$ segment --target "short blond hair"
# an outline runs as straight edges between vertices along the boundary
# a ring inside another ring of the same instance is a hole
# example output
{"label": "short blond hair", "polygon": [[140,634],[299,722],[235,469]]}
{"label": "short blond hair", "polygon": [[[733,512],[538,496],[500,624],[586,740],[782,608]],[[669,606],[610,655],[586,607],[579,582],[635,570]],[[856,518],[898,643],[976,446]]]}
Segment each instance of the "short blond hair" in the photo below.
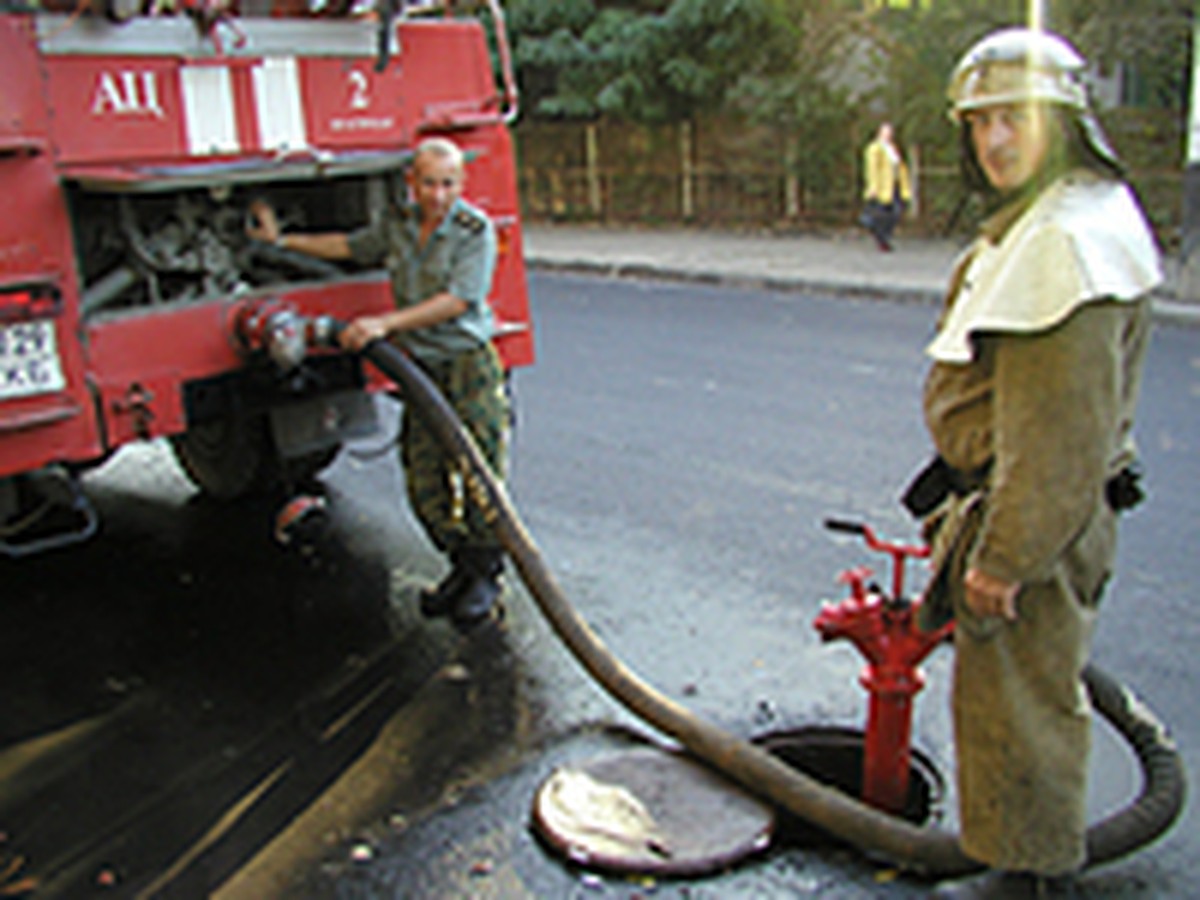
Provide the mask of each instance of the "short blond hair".
{"label": "short blond hair", "polygon": [[460,171],[464,168],[464,154],[460,147],[448,138],[435,136],[426,138],[419,142],[413,154],[413,165],[421,158],[425,156],[432,156],[448,160]]}

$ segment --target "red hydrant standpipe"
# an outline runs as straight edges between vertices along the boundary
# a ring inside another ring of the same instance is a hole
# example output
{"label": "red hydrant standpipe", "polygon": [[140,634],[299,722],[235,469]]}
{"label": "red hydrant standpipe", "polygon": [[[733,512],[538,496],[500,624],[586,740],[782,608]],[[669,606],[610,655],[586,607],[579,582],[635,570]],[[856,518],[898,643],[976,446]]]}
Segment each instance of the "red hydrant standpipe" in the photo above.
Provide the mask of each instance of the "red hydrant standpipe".
{"label": "red hydrant standpipe", "polygon": [[891,554],[893,562],[893,594],[887,598],[877,588],[867,588],[870,569],[858,568],[845,571],[840,580],[850,586],[851,596],[837,605],[826,604],[813,622],[824,642],[845,638],[851,641],[868,661],[859,679],[870,695],[863,756],[862,799],[871,806],[897,815],[904,811],[908,797],[911,762],[911,722],[913,697],[924,687],[924,678],[917,665],[952,632],[952,624],[929,634],[918,630],[915,619],[917,604],[903,599],[904,560],[929,556],[928,548],[881,542],[868,526],[832,520],[825,522],[828,528],[862,535],[870,547]]}

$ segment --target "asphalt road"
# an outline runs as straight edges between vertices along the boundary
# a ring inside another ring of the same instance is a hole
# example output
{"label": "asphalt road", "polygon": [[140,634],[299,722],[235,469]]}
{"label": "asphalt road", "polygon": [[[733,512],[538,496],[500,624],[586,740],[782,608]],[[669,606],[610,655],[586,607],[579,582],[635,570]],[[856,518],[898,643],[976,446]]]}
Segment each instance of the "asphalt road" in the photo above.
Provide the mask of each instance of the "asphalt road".
{"label": "asphalt road", "polygon": [[[546,850],[529,832],[529,802],[553,767],[657,737],[593,685],[554,639],[520,584],[509,591],[506,630],[467,637],[413,615],[414,589],[441,569],[402,505],[399,475],[384,435],[352,447],[329,472],[330,532],[301,552],[284,553],[270,541],[270,505],[230,510],[195,501],[161,444],[123,455],[87,479],[106,524],[91,545],[19,565],[6,564],[0,640],[8,674],[0,708],[0,887],[33,879],[39,895],[416,898],[922,896],[927,888],[843,850],[781,847],[720,876],[680,881],[631,881],[579,871]],[[510,488],[526,524],[571,600],[618,656],[661,691],[744,737],[811,723],[862,724],[865,705],[853,649],[820,644],[810,624],[823,599],[840,599],[839,571],[865,563],[887,570],[854,542],[821,529],[827,515],[861,519],[896,539],[914,535],[894,498],[928,452],[916,403],[931,307],[716,287],[535,274],[532,280],[540,362],[515,378],[519,413]],[[1193,553],[1200,388],[1197,330],[1160,327],[1147,374],[1140,431],[1152,500],[1125,521],[1120,566],[1097,639],[1096,660],[1139,690],[1178,736],[1193,772],[1200,740],[1189,689],[1200,673],[1190,587],[1200,582],[1200,559]],[[1088,876],[1089,897],[1191,897],[1200,832],[1191,808],[1167,838],[1145,852]],[[951,777],[945,648],[928,663],[929,686],[918,699],[914,743]],[[1128,756],[1101,727],[1098,731],[1092,812],[1109,812],[1136,789]]]}
{"label": "asphalt road", "polygon": [[[821,646],[810,625],[822,598],[840,598],[837,573],[870,560],[857,544],[821,530],[827,515],[862,519],[892,538],[912,538],[913,530],[894,498],[928,453],[917,406],[924,343],[934,316],[929,307],[690,285],[539,275],[532,281],[541,359],[518,379],[519,419],[512,490],[523,517],[571,599],[617,655],[652,684],[712,721],[744,736],[811,723],[861,724],[866,706],[856,678],[862,660],[847,646]],[[511,602],[510,641],[525,672],[523,704],[537,713],[519,764],[498,779],[465,776],[452,802],[435,814],[360,833],[372,860],[333,855],[303,889],[313,897],[630,897],[923,896],[928,887],[844,853],[786,848],[715,878],[640,884],[584,873],[563,864],[529,835],[529,801],[556,764],[585,760],[625,744],[621,726],[654,737],[584,678],[538,621],[530,600],[518,591]],[[1177,733],[1194,771],[1198,739],[1188,687],[1197,676],[1195,616],[1187,596],[1200,571],[1189,546],[1197,520],[1193,498],[1199,387],[1195,330],[1159,330],[1150,364],[1141,430],[1153,501],[1127,520],[1120,569],[1097,640],[1097,661],[1139,689]],[[1191,896],[1197,846],[1195,813],[1189,810],[1169,837],[1141,855],[1088,876],[1089,897]],[[947,649],[928,663],[929,687],[918,700],[914,740],[950,778],[953,764],[946,708]],[[1101,725],[1093,765],[1092,815],[1107,814],[1130,798],[1137,780],[1126,752]]]}

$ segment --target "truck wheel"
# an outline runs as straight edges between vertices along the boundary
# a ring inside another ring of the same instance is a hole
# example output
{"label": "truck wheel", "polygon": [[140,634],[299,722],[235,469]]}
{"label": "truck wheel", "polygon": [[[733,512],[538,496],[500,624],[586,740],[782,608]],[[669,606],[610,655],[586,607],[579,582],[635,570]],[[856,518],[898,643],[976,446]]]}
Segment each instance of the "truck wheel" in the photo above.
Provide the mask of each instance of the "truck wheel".
{"label": "truck wheel", "polygon": [[226,416],[222,418],[193,426],[186,433],[171,438],[171,446],[178,462],[189,479],[206,494],[221,500],[232,500],[271,489],[279,483],[281,474],[270,438],[266,420],[263,416],[243,417]]}

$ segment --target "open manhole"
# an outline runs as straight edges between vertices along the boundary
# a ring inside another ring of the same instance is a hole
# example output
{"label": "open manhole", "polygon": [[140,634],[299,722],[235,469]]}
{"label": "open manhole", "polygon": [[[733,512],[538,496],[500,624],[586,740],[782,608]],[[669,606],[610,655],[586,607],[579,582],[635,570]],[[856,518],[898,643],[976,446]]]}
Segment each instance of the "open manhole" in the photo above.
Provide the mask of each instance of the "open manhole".
{"label": "open manhole", "polygon": [[555,769],[539,789],[533,802],[533,825],[549,846],[582,867],[626,873],[692,877],[722,870],[769,846],[776,822],[775,810],[685,753],[646,746]]}
{"label": "open manhole", "polygon": [[[774,732],[757,738],[753,741],[790,766],[821,782],[856,798],[861,797],[865,736],[861,731],[835,726],[808,726],[792,730]],[[917,825],[940,818],[944,792],[944,780],[930,759],[914,747],[911,751],[909,789],[901,817]],[[812,823],[780,810],[777,832],[778,839],[794,844],[815,845],[844,843]]]}

